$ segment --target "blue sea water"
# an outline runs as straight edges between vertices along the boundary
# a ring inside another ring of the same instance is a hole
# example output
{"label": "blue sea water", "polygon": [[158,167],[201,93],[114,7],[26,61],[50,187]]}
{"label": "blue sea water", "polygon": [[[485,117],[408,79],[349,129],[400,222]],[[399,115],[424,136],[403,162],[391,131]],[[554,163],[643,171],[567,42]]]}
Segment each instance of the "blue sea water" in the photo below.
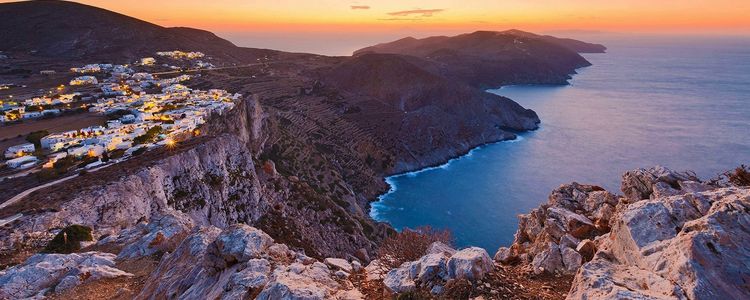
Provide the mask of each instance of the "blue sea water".
{"label": "blue sea water", "polygon": [[528,211],[546,201],[550,191],[560,185],[574,181],[598,185],[619,193],[620,177],[624,171],[658,164],[677,170],[692,170],[705,179],[741,164],[750,164],[750,40],[737,38],[649,37],[593,37],[608,46],[608,53],[583,55],[594,65],[579,70],[569,86],[512,86],[490,91],[508,97],[537,112],[542,122],[539,130],[521,134],[517,140],[483,146],[443,166],[388,178],[392,190],[373,205],[372,216],[400,228],[425,225],[452,230],[458,246],[477,245],[493,253],[500,246],[511,244],[517,225],[517,215]]}

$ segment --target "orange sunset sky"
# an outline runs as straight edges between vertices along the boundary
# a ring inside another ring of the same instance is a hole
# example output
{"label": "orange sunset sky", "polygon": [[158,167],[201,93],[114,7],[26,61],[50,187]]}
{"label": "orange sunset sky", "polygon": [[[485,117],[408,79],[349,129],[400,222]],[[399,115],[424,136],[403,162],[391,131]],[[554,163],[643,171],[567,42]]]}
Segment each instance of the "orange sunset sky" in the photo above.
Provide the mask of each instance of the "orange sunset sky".
{"label": "orange sunset sky", "polygon": [[165,26],[187,26],[222,32],[235,31],[258,31],[373,32],[400,29],[419,31],[468,31],[480,29],[495,30],[514,28],[536,31],[565,30],[589,30],[617,32],[694,33],[750,34],[750,0],[609,0],[605,1],[583,0],[429,0],[350,1],[332,0],[301,1],[285,0],[81,0],[80,2],[112,10]]}

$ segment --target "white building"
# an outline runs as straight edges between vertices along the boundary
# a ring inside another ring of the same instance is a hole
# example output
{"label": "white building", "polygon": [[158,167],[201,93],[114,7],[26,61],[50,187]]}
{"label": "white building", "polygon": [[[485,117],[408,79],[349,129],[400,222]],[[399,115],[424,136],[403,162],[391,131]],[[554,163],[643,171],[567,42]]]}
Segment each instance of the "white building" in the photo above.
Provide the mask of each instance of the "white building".
{"label": "white building", "polygon": [[98,84],[98,80],[93,76],[81,76],[75,78],[71,80],[69,84],[75,86],[79,85],[92,84]]}
{"label": "white building", "polygon": [[32,165],[38,161],[37,157],[31,156],[23,156],[14,159],[8,160],[6,163],[9,167],[15,169],[21,167],[28,167]]}
{"label": "white building", "polygon": [[9,147],[5,152],[4,154],[5,158],[15,158],[20,157],[31,154],[36,150],[35,145],[30,143],[25,143],[27,144],[23,144]]}
{"label": "white building", "polygon": [[146,58],[141,58],[140,63],[142,65],[146,65],[151,66],[149,65],[154,65],[156,61],[153,57],[144,57]]}

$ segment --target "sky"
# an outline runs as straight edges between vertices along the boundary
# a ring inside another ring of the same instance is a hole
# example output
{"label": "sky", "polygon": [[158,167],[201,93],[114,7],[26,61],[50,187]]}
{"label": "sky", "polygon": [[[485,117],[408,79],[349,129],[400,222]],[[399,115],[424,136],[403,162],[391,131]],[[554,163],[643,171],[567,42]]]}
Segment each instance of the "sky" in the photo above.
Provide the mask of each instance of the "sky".
{"label": "sky", "polygon": [[750,35],[750,0],[505,0],[380,0],[376,1],[314,0],[297,1],[291,0],[77,0],[79,2],[108,9],[164,26],[185,26],[209,30],[244,46],[256,46],[260,43],[286,50],[280,43],[291,43],[303,48],[315,47],[315,43],[344,43],[341,39],[369,41],[408,36],[419,37],[440,34],[446,35],[481,30],[503,30],[512,28],[544,33],[567,32],[609,32]]}

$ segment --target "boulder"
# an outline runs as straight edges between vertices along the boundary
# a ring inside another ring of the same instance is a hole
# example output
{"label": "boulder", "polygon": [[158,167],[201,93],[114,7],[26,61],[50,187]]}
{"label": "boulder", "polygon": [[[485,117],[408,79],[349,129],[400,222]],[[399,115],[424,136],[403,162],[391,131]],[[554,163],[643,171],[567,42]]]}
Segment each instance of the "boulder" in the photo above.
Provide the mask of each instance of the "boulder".
{"label": "boulder", "polygon": [[385,269],[381,264],[379,260],[375,259],[370,262],[365,268],[366,279],[369,281],[382,279],[386,274],[387,272],[383,269]]}
{"label": "boulder", "polygon": [[[168,296],[176,298],[186,298],[190,295],[202,295],[206,298],[215,283],[203,262],[208,248],[221,233],[221,229],[211,226],[197,228],[181,242],[175,251],[164,256],[157,267],[145,282],[145,285],[136,299],[162,299]],[[212,294],[215,299],[219,294]]]}
{"label": "boulder", "polygon": [[417,288],[414,279],[416,276],[415,272],[418,262],[406,262],[398,268],[390,270],[385,276],[383,280],[383,283],[390,292],[398,294],[413,291]]}
{"label": "boulder", "polygon": [[359,262],[355,260],[351,262],[353,272],[360,272],[363,268],[363,267],[360,262]]}
{"label": "boulder", "polygon": [[564,273],[571,274],[575,274],[582,264],[582,256],[572,248],[565,247],[561,247],[560,253],[561,253],[562,260],[564,267]]}
{"label": "boulder", "polygon": [[421,283],[429,283],[436,279],[444,280],[447,279],[447,264],[450,257],[443,252],[438,252],[425,255],[417,261],[417,270],[416,279]]}
{"label": "boulder", "polygon": [[23,263],[7,269],[4,274],[0,276],[0,299],[10,299],[29,298],[53,288],[55,292],[62,292],[84,283],[90,282],[107,278],[128,277],[133,275],[116,268],[115,261],[116,256],[112,254],[99,252],[87,252],[83,253],[61,254],[37,254],[32,256]]}
{"label": "boulder", "polygon": [[560,250],[558,245],[553,243],[548,244],[548,248],[536,255],[533,259],[532,264],[534,274],[551,273],[559,272],[563,271],[564,267]]}
{"label": "boulder", "polygon": [[335,270],[341,270],[347,273],[351,273],[353,272],[353,268],[352,266],[347,260],[338,258],[326,258],[323,262]]}
{"label": "boulder", "polygon": [[151,255],[157,252],[168,252],[173,251],[182,240],[190,231],[194,225],[192,220],[186,215],[177,211],[170,211],[152,217],[148,224],[141,224],[124,230],[117,235],[99,242],[99,244],[106,244],[110,243],[121,244],[125,245],[118,255],[117,259],[133,259]]}
{"label": "boulder", "polygon": [[273,244],[273,239],[262,231],[244,224],[235,224],[225,229],[208,248],[206,254],[206,263],[215,270],[220,270],[237,263],[244,262],[254,258],[260,258],[267,248]]}
{"label": "boulder", "polygon": [[221,298],[224,299],[246,299],[249,291],[259,290],[265,286],[269,280],[269,276],[271,271],[271,266],[269,261],[264,259],[251,259],[245,264],[245,268],[238,272],[232,274],[227,283]]}
{"label": "boulder", "polygon": [[500,263],[505,264],[511,264],[518,260],[518,257],[514,256],[511,251],[510,248],[504,247],[500,247],[496,253],[494,257],[494,260]]}
{"label": "boulder", "polygon": [[586,239],[582,241],[576,246],[576,250],[582,257],[583,261],[587,262],[593,259],[594,255],[597,251],[597,247],[595,242],[588,239]]}
{"label": "boulder", "polygon": [[580,242],[581,241],[577,238],[569,234],[567,234],[560,238],[559,245],[562,247],[576,248]]}
{"label": "boulder", "polygon": [[443,243],[438,241],[439,242],[433,242],[428,248],[426,252],[426,254],[431,254],[442,253],[448,256],[450,256],[456,253],[456,250],[449,246]]}
{"label": "boulder", "polygon": [[675,195],[688,192],[680,190],[680,182],[685,181],[699,181],[694,175],[686,172],[682,173],[676,172],[661,166],[657,166],[649,169],[638,169],[626,172],[622,177],[621,190],[629,203],[636,202],[641,200],[654,198],[651,194],[658,193],[654,197]]}
{"label": "boulder", "polygon": [[492,261],[487,253],[484,249],[476,247],[469,247],[471,248],[462,249],[451,256],[448,262],[448,277],[451,279],[466,279],[470,281],[474,281],[481,280],[485,274],[489,272],[493,269],[493,265]]}
{"label": "boulder", "polygon": [[[563,208],[553,207],[547,208],[547,211],[549,216],[562,223],[565,228],[565,232],[566,232],[577,238],[586,238],[595,230],[595,226],[591,220],[586,217]],[[556,238],[562,237],[561,235]]]}
{"label": "boulder", "polygon": [[331,276],[330,270],[324,263],[316,262],[310,265],[305,265],[298,263],[294,263],[288,266],[278,266],[274,271],[270,281],[257,296],[256,299],[260,300],[295,299],[331,299],[339,290],[339,284]]}

